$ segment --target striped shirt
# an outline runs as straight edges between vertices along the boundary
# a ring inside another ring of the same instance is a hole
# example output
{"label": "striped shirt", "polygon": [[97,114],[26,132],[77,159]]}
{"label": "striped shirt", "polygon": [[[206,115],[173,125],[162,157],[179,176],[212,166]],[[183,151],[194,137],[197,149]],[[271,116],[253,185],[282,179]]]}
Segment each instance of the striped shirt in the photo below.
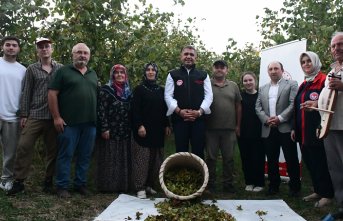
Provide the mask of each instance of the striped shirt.
{"label": "striped shirt", "polygon": [[23,81],[23,88],[21,97],[20,102],[20,116],[28,118],[29,117],[35,119],[51,119],[52,117],[49,110],[48,105],[48,85],[54,74],[55,74],[56,70],[64,65],[52,61],[51,66],[52,64],[52,69],[50,73],[44,70],[40,61],[39,62],[29,65],[26,71],[25,77]]}

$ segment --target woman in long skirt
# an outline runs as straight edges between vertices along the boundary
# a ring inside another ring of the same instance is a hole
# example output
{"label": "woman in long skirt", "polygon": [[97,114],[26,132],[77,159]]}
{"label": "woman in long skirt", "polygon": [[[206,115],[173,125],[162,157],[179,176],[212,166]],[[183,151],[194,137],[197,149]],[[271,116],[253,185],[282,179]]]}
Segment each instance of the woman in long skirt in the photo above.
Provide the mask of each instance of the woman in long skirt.
{"label": "woman in long skirt", "polygon": [[97,146],[97,177],[96,181],[98,191],[103,192],[126,192],[129,190],[130,170],[131,161],[130,160],[131,135],[130,120],[130,103],[131,93],[128,81],[128,75],[126,69],[123,65],[118,64],[113,66],[110,72],[110,81],[100,89],[98,101],[98,126],[101,137],[98,139]]}

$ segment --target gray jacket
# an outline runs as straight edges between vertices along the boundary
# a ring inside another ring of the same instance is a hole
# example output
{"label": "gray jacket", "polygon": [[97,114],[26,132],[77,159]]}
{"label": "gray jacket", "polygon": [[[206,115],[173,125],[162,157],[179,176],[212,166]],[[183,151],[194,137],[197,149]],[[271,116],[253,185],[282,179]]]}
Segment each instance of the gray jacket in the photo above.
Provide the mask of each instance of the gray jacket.
{"label": "gray jacket", "polygon": [[[294,99],[297,93],[298,85],[296,81],[291,80],[281,79],[279,85],[276,106],[276,116],[280,115],[283,119],[283,122],[280,123],[278,127],[279,132],[284,133],[290,132],[292,127],[291,119],[292,119],[294,107]],[[269,109],[269,90],[271,85],[272,84],[268,83],[260,87],[257,100],[255,109],[257,115],[262,123],[262,131],[261,135],[263,138],[267,138],[270,132],[270,128],[268,125],[264,125],[270,116]]]}

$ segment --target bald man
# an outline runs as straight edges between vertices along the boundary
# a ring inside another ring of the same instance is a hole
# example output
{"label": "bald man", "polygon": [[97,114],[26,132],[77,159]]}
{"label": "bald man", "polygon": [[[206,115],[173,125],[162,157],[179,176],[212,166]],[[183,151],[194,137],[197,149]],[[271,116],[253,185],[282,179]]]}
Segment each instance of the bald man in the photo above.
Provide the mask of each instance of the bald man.
{"label": "bald man", "polygon": [[267,194],[272,195],[279,193],[280,179],[278,162],[281,145],[287,165],[287,171],[290,179],[289,184],[290,191],[289,195],[293,197],[299,196],[301,187],[300,178],[300,168],[298,160],[296,143],[292,141],[290,136],[291,128],[291,120],[293,115],[294,101],[298,88],[296,81],[284,79],[282,76],[284,71],[283,66],[279,61],[273,61],[268,66],[268,73],[270,78],[270,82],[260,87],[256,104],[256,113],[262,123],[262,131],[261,135],[263,139],[265,151],[268,161],[268,170],[269,188]]}
{"label": "bald man", "polygon": [[86,188],[87,172],[89,167],[96,134],[96,106],[97,76],[94,70],[90,69],[87,65],[90,58],[90,50],[86,44],[82,43],[77,43],[72,50],[72,54],[73,64],[64,66],[57,71],[54,78],[49,85],[48,100],[50,111],[54,120],[54,125],[58,133],[58,137],[57,141],[59,150],[56,161],[56,181],[57,195],[61,198],[67,198],[72,197],[68,191],[71,165],[74,153],[77,155],[76,160],[74,184],[74,190],[83,195],[88,195],[88,191]]}

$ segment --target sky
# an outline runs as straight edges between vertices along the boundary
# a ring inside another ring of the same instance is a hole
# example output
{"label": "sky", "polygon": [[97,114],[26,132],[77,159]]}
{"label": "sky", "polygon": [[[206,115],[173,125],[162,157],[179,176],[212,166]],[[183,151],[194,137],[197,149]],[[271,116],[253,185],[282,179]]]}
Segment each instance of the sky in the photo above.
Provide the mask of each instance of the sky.
{"label": "sky", "polygon": [[272,10],[279,10],[282,6],[283,0],[185,0],[185,6],[173,6],[173,0],[147,0],[147,3],[151,3],[155,7],[159,8],[163,12],[168,12],[173,11],[176,15],[183,19],[197,17],[198,22],[196,24],[199,30],[199,34],[207,49],[215,52],[219,54],[226,51],[227,42],[229,38],[233,38],[238,43],[238,47],[243,48],[246,42],[253,43],[257,48],[261,39],[262,39],[258,31],[256,15],[263,16],[265,11],[262,9],[266,7]]}

